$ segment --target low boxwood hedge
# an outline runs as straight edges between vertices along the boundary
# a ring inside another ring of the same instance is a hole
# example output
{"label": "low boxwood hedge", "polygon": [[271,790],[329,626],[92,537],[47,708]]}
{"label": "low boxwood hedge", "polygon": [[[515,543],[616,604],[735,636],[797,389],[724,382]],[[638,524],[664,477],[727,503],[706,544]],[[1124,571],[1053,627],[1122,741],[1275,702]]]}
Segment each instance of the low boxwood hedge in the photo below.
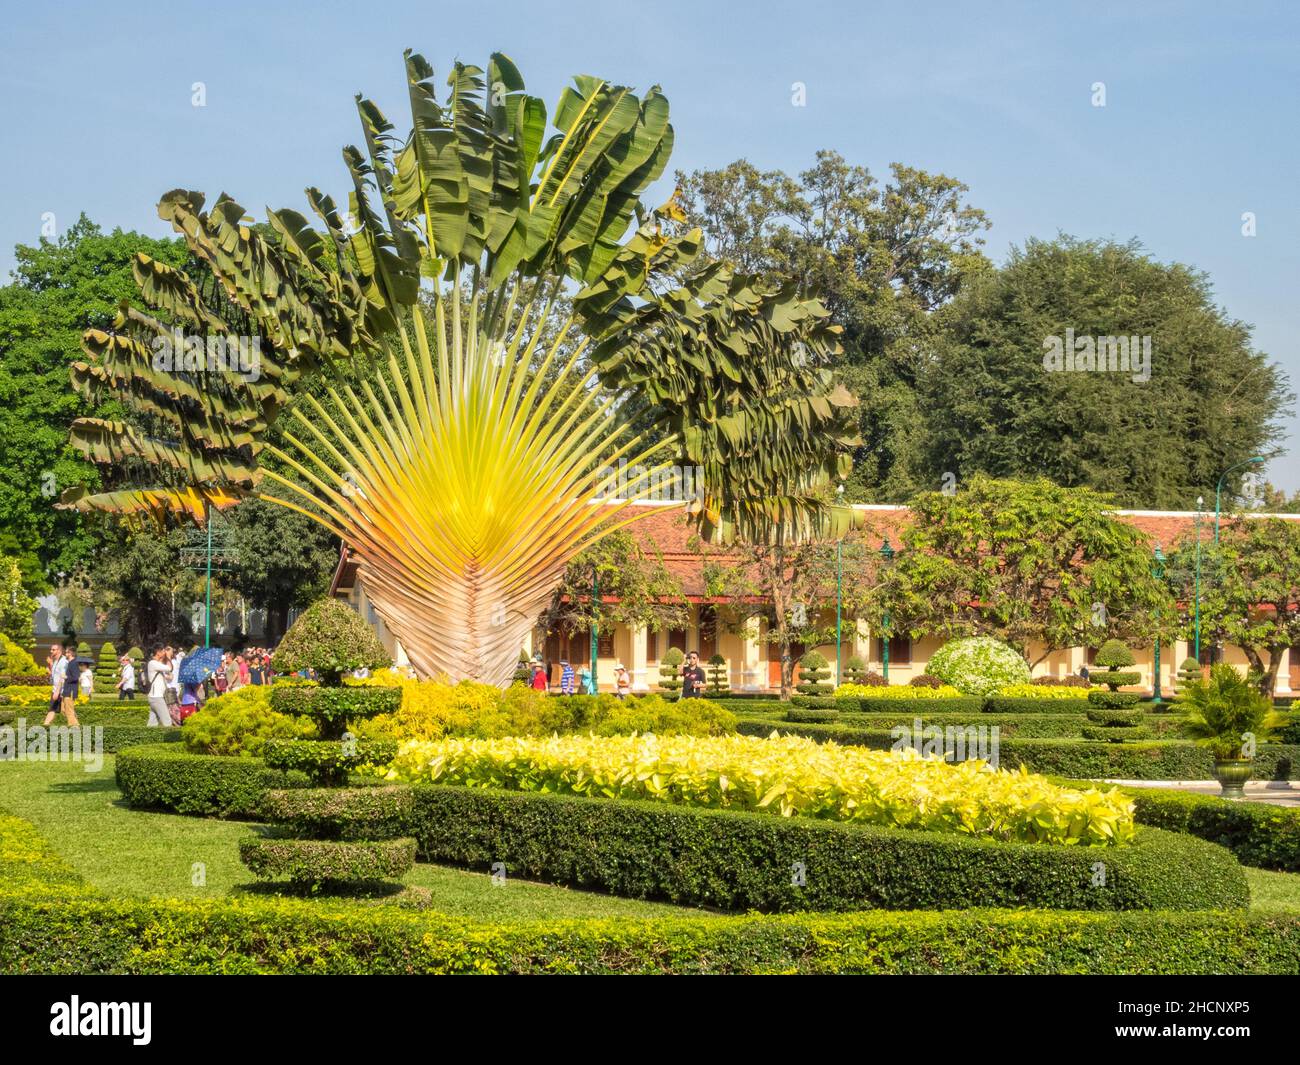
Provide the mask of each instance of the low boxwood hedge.
{"label": "low boxwood hedge", "polygon": [[260,817],[264,793],[270,788],[281,788],[305,779],[267,768],[260,759],[191,754],[180,747],[149,745],[122,750],[117,754],[115,766],[116,780],[126,802],[132,807],[169,810],[177,813],[236,818]]}
{"label": "low boxwood hedge", "polygon": [[181,729],[173,727],[155,727],[124,725],[104,725],[102,733],[104,753],[116,754],[129,748],[144,745],[162,745],[179,744]]}
{"label": "low boxwood hedge", "polygon": [[266,791],[262,800],[262,815],[291,835],[303,838],[356,840],[387,840],[401,837],[408,830],[413,810],[413,799],[409,788],[401,785],[381,785],[356,788],[304,788]]}
{"label": "low boxwood hedge", "polygon": [[416,842],[408,837],[381,841],[350,841],[269,837],[258,837],[241,841],[239,847],[240,860],[261,880],[283,877],[294,884],[363,883],[388,880],[404,875],[415,862]]}
{"label": "low boxwood hedge", "polygon": [[[1145,780],[1214,780],[1213,759],[1207,751],[1190,741],[1171,740],[1125,743],[1108,743],[1067,739],[999,738],[999,767],[1013,769],[1023,764],[1030,772],[1074,778]],[[736,730],[743,735],[766,736],[773,732],[886,750],[895,742],[888,730],[854,728],[839,724],[792,724],[758,718],[740,719]],[[1254,764],[1253,779],[1300,779],[1300,745],[1271,744],[1260,746]],[[933,722],[928,718],[922,718],[927,727]]]}
{"label": "low boxwood hedge", "polygon": [[861,696],[846,696],[837,698],[837,704],[842,711],[873,714],[906,712],[915,715],[925,716],[933,714],[979,714],[985,701],[977,697],[921,697],[913,698]]}
{"label": "low boxwood hedge", "polygon": [[1080,689],[1082,695],[1077,699],[992,696],[983,701],[983,713],[1004,715],[1021,714],[1066,714],[1081,715],[1085,713],[1089,706],[1085,691]]}
{"label": "low boxwood hedge", "polygon": [[172,900],[107,899],[97,895],[51,851],[28,822],[0,814],[0,974],[184,974],[689,973],[1004,974],[1294,974],[1300,967],[1300,916],[1241,913],[1097,913],[970,910],[943,912],[721,917],[488,923],[393,907],[375,908],[319,900],[273,899],[248,895],[224,899]]}
{"label": "low boxwood hedge", "polygon": [[461,787],[417,785],[412,830],[422,859],[487,869],[497,861],[518,876],[610,891],[619,895],[736,910],[758,911],[884,909],[900,910],[995,906],[1091,910],[1235,908],[1247,905],[1249,894],[1241,867],[1227,851],[1185,835],[1144,828],[1130,845],[1101,848],[1005,843],[948,833],[926,832],[736,811],[690,808],[664,804]]}
{"label": "low boxwood hedge", "polygon": [[1300,810],[1261,803],[1229,801],[1221,798],[1164,790],[1125,788],[1125,792],[1133,797],[1139,823],[1193,835],[1227,848],[1244,864],[1267,869],[1300,873]]}

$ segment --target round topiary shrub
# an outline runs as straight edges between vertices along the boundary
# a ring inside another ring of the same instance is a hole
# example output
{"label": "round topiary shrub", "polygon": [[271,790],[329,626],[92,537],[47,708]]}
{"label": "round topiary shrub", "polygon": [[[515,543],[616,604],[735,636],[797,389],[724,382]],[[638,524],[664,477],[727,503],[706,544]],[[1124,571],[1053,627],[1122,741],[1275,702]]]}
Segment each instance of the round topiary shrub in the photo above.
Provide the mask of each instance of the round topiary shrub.
{"label": "round topiary shrub", "polygon": [[363,667],[373,670],[391,665],[391,658],[371,628],[354,609],[337,599],[327,598],[314,603],[291,626],[273,656],[272,664],[277,673],[286,675],[313,669],[327,687],[339,684],[343,675]]}
{"label": "round topiary shrub", "polygon": [[830,670],[826,658],[816,651],[809,651],[799,659],[800,678],[796,688],[798,694],[791,700],[795,705],[807,708],[836,708],[833,696],[836,687],[830,681]]}
{"label": "round topiary shrub", "polygon": [[105,642],[101,647],[94,669],[94,678],[96,690],[101,693],[110,693],[116,690],[119,666],[117,652],[112,642]]}
{"label": "round topiary shrub", "polygon": [[944,682],[938,677],[928,673],[913,677],[909,682],[910,686],[934,689],[942,687]]}
{"label": "round topiary shrub", "polygon": [[866,663],[860,656],[853,655],[844,663],[843,672],[843,682],[851,684],[867,684],[865,678],[868,674]]}
{"label": "round topiary shrub", "polygon": [[984,697],[993,695],[1002,688],[1030,682],[1030,670],[1022,655],[1006,644],[992,637],[971,637],[951,641],[939,649],[929,660],[928,672],[966,695]]}
{"label": "round topiary shrub", "polygon": [[1149,732],[1141,726],[1141,713],[1134,708],[1140,697],[1140,693],[1125,693],[1118,690],[1121,686],[1137,684],[1141,678],[1140,672],[1123,669],[1135,663],[1135,657],[1130,649],[1118,640],[1108,640],[1098,651],[1094,660],[1094,665],[1106,667],[1103,671],[1094,671],[1091,678],[1094,683],[1105,685],[1106,689],[1089,691],[1088,699],[1090,706],[1087,715],[1092,725],[1081,730],[1085,739],[1109,742],[1119,742],[1146,739]]}

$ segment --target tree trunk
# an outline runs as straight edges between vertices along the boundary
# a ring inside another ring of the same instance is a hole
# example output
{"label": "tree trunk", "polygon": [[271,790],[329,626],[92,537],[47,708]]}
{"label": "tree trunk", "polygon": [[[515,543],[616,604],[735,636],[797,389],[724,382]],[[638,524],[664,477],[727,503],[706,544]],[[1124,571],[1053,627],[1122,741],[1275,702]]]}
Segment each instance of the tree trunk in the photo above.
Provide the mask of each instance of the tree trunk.
{"label": "tree trunk", "polygon": [[1269,647],[1270,659],[1268,669],[1264,672],[1261,682],[1261,693],[1271,699],[1274,695],[1283,652],[1286,650],[1286,645],[1274,645]]}

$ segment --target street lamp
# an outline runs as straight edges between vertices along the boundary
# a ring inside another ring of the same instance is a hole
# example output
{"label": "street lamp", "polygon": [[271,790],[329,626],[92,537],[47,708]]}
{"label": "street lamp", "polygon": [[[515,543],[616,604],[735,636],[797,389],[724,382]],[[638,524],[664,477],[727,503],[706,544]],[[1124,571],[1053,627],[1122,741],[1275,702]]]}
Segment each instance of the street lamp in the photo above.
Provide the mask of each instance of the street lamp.
{"label": "street lamp", "polygon": [[1219,544],[1220,518],[1220,501],[1221,491],[1225,480],[1230,473],[1239,468],[1250,465],[1259,465],[1265,462],[1264,457],[1257,455],[1229,467],[1219,478],[1216,488],[1215,533],[1215,545]]}
{"label": "street lamp", "polygon": [[[843,536],[837,539],[836,549],[837,571],[836,614],[836,687],[840,686],[842,682],[842,548]],[[836,486],[837,505],[842,501],[844,486],[842,482]]]}
{"label": "street lamp", "polygon": [[[889,672],[889,614],[887,608],[882,617],[882,672],[884,680],[888,682]],[[895,552],[886,535],[880,550],[883,566],[888,567],[892,562]]]}
{"label": "street lamp", "polygon": [[1204,502],[1203,497],[1198,496],[1195,520],[1196,549],[1195,582],[1194,632],[1195,636],[1194,647],[1194,657],[1200,665],[1200,594],[1201,572],[1201,539],[1200,532],[1201,514]]}
{"label": "street lamp", "polygon": [[[1156,616],[1157,628],[1154,645],[1153,670],[1154,674],[1153,683],[1153,694],[1152,703],[1159,705],[1162,701],[1160,687],[1161,680],[1160,673],[1160,654],[1161,650],[1159,630],[1159,612],[1158,607]],[[1153,557],[1155,564],[1153,575],[1158,582],[1164,575],[1165,557],[1158,541],[1155,546]]]}

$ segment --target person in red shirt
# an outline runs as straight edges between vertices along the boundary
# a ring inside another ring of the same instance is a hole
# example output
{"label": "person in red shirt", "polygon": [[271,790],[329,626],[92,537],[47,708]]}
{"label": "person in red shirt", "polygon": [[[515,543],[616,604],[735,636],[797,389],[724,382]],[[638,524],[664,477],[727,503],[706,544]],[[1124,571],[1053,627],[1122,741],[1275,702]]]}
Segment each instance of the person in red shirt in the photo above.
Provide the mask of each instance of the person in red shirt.
{"label": "person in red shirt", "polygon": [[544,692],[548,690],[548,684],[545,669],[541,663],[534,663],[533,669],[532,684],[533,689]]}

